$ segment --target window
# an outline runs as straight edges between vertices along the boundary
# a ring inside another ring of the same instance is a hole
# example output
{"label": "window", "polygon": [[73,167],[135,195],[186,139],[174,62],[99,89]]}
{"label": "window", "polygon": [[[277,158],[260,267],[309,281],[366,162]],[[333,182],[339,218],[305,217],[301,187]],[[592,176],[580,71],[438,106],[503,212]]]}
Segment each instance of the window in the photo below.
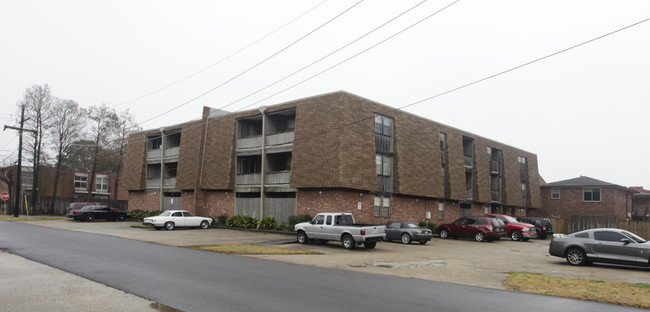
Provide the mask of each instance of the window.
{"label": "window", "polygon": [[521,182],[522,198],[522,207],[526,207],[526,203],[527,199],[526,194],[526,184],[525,182]]}
{"label": "window", "polygon": [[97,175],[96,180],[96,190],[99,191],[107,192],[108,190],[108,186],[109,180],[107,175]]}
{"label": "window", "polygon": [[600,188],[585,188],[584,190],[583,188],[584,200],[586,202],[599,202],[600,200]]}
{"label": "window", "polygon": [[393,128],[393,119],[389,117],[380,115],[379,114],[375,114],[375,133],[380,134],[387,136],[392,136]]}
{"label": "window", "polygon": [[376,163],[377,175],[382,176],[392,176],[392,157],[390,156],[376,154]]}
{"label": "window", "polygon": [[32,186],[33,184],[33,171],[27,171],[23,170],[22,173],[21,180],[21,184],[25,186]]}
{"label": "window", "polygon": [[439,204],[438,215],[439,219],[444,219],[444,204],[443,202],[439,202]]}
{"label": "window", "polygon": [[390,215],[390,197],[376,196],[374,198],[374,216],[377,217],[389,217]]}
{"label": "window", "polygon": [[597,231],[595,232],[594,233],[594,238],[599,241],[620,242],[621,242],[622,239],[626,239],[627,237],[619,233],[608,231]]}
{"label": "window", "polygon": [[554,199],[560,199],[560,189],[558,188],[552,188],[551,191],[551,198]]}
{"label": "window", "polygon": [[332,225],[332,216],[330,215],[328,215],[326,221],[326,225]]}
{"label": "window", "polygon": [[324,224],[325,216],[323,215],[319,215],[315,217],[313,221],[313,224],[321,225]]}
{"label": "window", "polygon": [[87,181],[88,179],[87,174],[75,174],[74,187],[77,188],[81,188],[85,189],[89,186],[87,186]]}

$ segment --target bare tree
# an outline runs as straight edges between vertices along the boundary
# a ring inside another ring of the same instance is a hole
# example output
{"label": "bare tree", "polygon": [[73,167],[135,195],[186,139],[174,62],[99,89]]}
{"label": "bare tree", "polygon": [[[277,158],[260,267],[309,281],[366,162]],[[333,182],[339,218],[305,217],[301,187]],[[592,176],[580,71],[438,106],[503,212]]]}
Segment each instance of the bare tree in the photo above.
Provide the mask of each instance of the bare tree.
{"label": "bare tree", "polygon": [[61,170],[66,165],[68,154],[72,145],[80,139],[83,135],[83,131],[86,124],[85,114],[85,110],[79,107],[77,103],[71,100],[56,100],[52,110],[52,115],[56,122],[49,128],[49,132],[56,160],[56,167],[52,197],[48,209],[48,214],[53,214],[59,178]]}
{"label": "bare tree", "polygon": [[116,178],[114,182],[114,193],[113,199],[117,200],[118,195],[117,192],[118,188],[119,180],[126,151],[126,146],[128,139],[129,133],[137,131],[141,131],[141,127],[139,127],[135,122],[134,117],[127,108],[125,111],[119,114],[119,129],[118,136],[114,142],[118,144],[119,152],[119,161],[118,166],[116,172]]}
{"label": "bare tree", "polygon": [[38,195],[39,171],[41,162],[43,143],[44,131],[51,119],[51,112],[53,101],[49,87],[46,83],[45,85],[35,85],[27,89],[24,94],[23,99],[18,105],[24,105],[26,110],[25,117],[25,126],[35,131],[32,142],[28,140],[28,144],[31,148],[31,155],[33,166],[33,179],[31,199],[32,204],[36,205]]}
{"label": "bare tree", "polygon": [[90,200],[96,172],[97,172],[97,163],[99,152],[111,143],[111,139],[116,136],[119,125],[118,116],[114,109],[108,107],[106,104],[103,103],[99,106],[93,106],[88,109],[88,117],[90,120],[92,136],[94,140],[93,163],[90,178],[88,184],[88,199]]}

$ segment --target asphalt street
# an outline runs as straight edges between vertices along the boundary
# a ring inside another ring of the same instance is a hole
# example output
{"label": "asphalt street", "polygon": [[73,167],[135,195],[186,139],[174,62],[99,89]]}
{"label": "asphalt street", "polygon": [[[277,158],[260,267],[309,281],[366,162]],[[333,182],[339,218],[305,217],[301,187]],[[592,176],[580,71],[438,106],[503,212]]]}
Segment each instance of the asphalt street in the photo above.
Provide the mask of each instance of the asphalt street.
{"label": "asphalt street", "polygon": [[[493,307],[504,310],[548,311],[550,307],[564,311],[631,311],[631,308],[574,300],[417,279],[318,267],[233,255],[227,255],[103,235],[49,228],[14,222],[0,221],[0,248],[5,251],[97,282],[145,299],[185,311],[291,311],[298,310],[321,311],[390,311],[403,310],[468,311],[489,309]],[[95,311],[108,311],[97,305]]]}

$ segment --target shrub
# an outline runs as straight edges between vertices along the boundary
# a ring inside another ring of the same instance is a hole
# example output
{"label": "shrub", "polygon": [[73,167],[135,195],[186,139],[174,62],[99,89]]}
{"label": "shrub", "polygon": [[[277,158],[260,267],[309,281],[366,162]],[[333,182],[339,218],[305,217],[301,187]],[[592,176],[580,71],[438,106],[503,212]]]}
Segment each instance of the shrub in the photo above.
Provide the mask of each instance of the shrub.
{"label": "shrub", "polygon": [[419,222],[419,226],[422,227],[430,229],[433,232],[431,233],[436,233],[436,227],[437,227],[435,223],[433,223]]}
{"label": "shrub", "polygon": [[257,225],[258,221],[250,216],[246,215],[236,215],[231,217],[226,220],[226,226],[231,227],[236,227],[248,229],[257,227]]}
{"label": "shrub", "polygon": [[226,225],[226,222],[228,218],[228,216],[224,214],[219,216],[215,219],[216,223],[215,225]]}
{"label": "shrub", "polygon": [[275,219],[271,216],[267,216],[261,219],[260,224],[259,224],[261,229],[267,230],[271,230],[275,229],[276,225],[276,223]]}
{"label": "shrub", "polygon": [[139,210],[129,210],[128,213],[133,219],[143,219],[149,217],[161,215],[162,211],[157,211],[141,210],[137,209]]}
{"label": "shrub", "polygon": [[292,231],[296,223],[298,223],[311,221],[314,218],[307,214],[302,214],[304,215],[294,216],[290,217],[289,222],[289,227]]}

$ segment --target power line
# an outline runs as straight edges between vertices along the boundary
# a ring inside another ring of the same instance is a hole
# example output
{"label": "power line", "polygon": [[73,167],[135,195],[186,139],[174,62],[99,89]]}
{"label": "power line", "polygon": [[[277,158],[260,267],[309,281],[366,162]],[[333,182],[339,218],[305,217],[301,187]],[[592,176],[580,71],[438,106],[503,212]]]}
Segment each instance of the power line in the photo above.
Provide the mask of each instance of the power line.
{"label": "power line", "polygon": [[199,95],[169,110],[155,116],[140,123],[142,124],[152,120],[176,110],[206,95],[228,83],[236,79],[269,60],[274,57],[288,49],[312,34],[322,28],[336,19],[349,11],[365,0],[361,0],[356,3],[342,12],[338,14],[323,24],[314,29],[306,34],[287,46],[274,53],[268,57],[256,64],[222,83]]}
{"label": "power line", "polygon": [[[277,84],[316,64],[334,54],[353,44],[397,19],[407,13],[411,11],[422,4],[428,0],[425,0],[421,2],[394,17],[361,36],[357,38],[337,49],[331,52],[317,60],[286,76],[248,95],[226,105],[219,109],[223,109],[229,106],[237,103]],[[257,103],[256,103],[243,107],[246,108]]]}
{"label": "power line", "polygon": [[[403,106],[386,111],[387,112],[392,112],[404,109],[430,100],[468,87],[508,73],[522,68],[527,66],[558,55],[588,44],[610,36],[627,29],[637,26],[650,20],[650,18],[648,18],[629,25],[599,36],[569,47],[546,55],[519,65],[510,68],[460,86],[431,96],[425,98]],[[340,126],[324,130],[320,132],[298,140],[306,139],[345,127],[354,125],[369,119],[375,118],[373,116],[369,116]],[[421,22],[422,20],[382,41],[350,58],[347,59],[334,66],[327,69],[299,83],[299,84],[315,77],[316,76],[321,74],[372,48]],[[127,144],[143,143],[147,141],[147,138],[143,141],[136,141],[130,142]],[[192,127],[199,127],[204,126],[204,122],[202,122]],[[296,84],[289,88],[294,88],[297,84]],[[281,92],[288,90],[287,88]],[[254,104],[260,103],[259,102],[253,103]],[[277,93],[271,96],[279,94]]]}
{"label": "power line", "polygon": [[254,41],[243,47],[231,54],[191,74],[176,81],[154,90],[145,94],[132,99],[113,106],[114,108],[123,105],[131,103],[159,92],[169,88],[201,73],[225,61],[247,49],[254,45],[279,31],[309,13],[323,4],[330,0],[324,0],[315,6],[296,17],[291,20],[278,28],[270,32]]}
{"label": "power line", "polygon": [[416,22],[394,34],[369,47],[354,55],[330,67],[295,84],[282,90],[246,106],[245,106],[240,109],[244,109],[259,103],[277,95],[291,89],[320,75],[347,62],[352,59],[368,51],[393,38],[417,25],[421,23],[446,9],[459,2],[461,0],[457,0],[453,2],[431,14]]}

